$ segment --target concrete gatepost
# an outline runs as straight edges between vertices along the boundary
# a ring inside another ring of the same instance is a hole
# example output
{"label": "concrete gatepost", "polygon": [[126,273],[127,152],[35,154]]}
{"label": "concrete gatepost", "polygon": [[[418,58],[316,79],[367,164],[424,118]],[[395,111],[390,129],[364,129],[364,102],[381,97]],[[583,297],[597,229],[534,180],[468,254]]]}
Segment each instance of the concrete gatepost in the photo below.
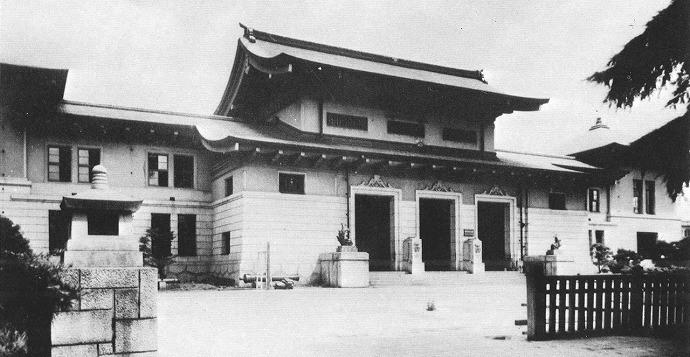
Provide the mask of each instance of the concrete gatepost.
{"label": "concrete gatepost", "polygon": [[94,176],[91,189],[73,196],[64,196],[60,207],[72,214],[70,237],[63,259],[65,264],[71,266],[65,273],[64,280],[79,289],[79,297],[73,304],[71,311],[55,312],[51,328],[51,356],[157,356],[157,269],[143,266],[142,254],[138,249],[138,239],[132,233],[132,214],[138,209],[142,202],[109,190],[107,182],[107,169],[97,164],[92,170]]}
{"label": "concrete gatepost", "polygon": [[475,274],[480,273],[484,273],[485,269],[485,266],[482,259],[482,242],[478,239],[473,238],[469,238],[463,242],[463,261],[464,269],[470,273]]}
{"label": "concrete gatepost", "polygon": [[403,241],[403,268],[406,272],[415,276],[419,276],[424,274],[425,269],[425,265],[422,259],[422,243],[421,239],[414,237],[409,237]]}

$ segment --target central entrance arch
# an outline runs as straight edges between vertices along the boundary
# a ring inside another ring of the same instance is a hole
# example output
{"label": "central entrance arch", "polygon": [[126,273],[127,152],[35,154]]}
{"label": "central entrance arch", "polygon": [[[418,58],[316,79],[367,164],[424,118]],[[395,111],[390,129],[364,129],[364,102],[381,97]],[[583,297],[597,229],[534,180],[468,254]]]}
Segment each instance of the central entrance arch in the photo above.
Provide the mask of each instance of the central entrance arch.
{"label": "central entrance arch", "polygon": [[462,245],[460,231],[460,214],[462,202],[462,194],[450,190],[439,184],[431,185],[432,189],[416,190],[416,234],[422,241],[422,256],[425,266],[425,270],[461,270],[462,252]]}

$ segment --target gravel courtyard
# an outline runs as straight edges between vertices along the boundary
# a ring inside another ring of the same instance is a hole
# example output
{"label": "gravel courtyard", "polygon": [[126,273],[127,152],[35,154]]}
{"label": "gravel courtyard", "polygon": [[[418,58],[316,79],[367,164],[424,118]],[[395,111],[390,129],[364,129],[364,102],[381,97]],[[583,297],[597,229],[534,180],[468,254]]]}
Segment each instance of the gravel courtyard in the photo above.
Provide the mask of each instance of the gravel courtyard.
{"label": "gravel courtyard", "polygon": [[[514,320],[526,318],[524,277],[516,273],[488,273],[483,276],[463,275],[457,284],[373,287],[366,289],[340,289],[301,287],[291,290],[248,290],[166,291],[159,293],[159,356],[459,356],[463,355],[586,356],[612,355],[629,356],[661,356],[684,355],[675,350],[670,340],[636,337],[616,337],[540,342],[528,342],[522,333],[527,327],[514,325]],[[435,311],[426,311],[430,301],[435,305]]]}

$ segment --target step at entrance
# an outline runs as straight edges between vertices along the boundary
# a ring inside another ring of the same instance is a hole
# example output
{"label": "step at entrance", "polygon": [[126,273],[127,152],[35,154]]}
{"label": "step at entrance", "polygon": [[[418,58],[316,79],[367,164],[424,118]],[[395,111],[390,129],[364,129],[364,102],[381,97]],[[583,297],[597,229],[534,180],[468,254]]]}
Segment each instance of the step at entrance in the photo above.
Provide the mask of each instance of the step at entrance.
{"label": "step at entrance", "polygon": [[512,271],[508,272],[487,272],[480,274],[469,274],[464,271],[443,271],[425,272],[417,276],[397,271],[389,271],[387,272],[369,272],[370,286],[403,286],[408,285],[431,286],[474,284],[491,283],[491,284],[502,283],[517,283],[524,280],[524,274]]}

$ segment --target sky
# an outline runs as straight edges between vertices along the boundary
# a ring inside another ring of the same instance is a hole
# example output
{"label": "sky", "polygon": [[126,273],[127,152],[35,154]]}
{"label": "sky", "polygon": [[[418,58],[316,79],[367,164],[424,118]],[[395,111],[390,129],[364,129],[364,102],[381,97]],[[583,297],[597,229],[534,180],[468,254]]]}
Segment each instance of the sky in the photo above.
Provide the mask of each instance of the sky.
{"label": "sky", "polygon": [[56,2],[0,0],[0,62],[70,69],[64,99],[86,102],[201,114],[212,114],[220,100],[231,71],[238,38],[242,35],[239,22],[259,30],[310,41],[412,60],[465,69],[483,69],[489,84],[510,94],[551,99],[539,112],[519,112],[499,117],[496,123],[496,147],[508,150],[562,154],[569,141],[580,140],[597,118],[601,116],[619,142],[630,141],[680,115],[682,111],[664,108],[669,92],[661,92],[651,100],[635,103],[632,109],[616,109],[602,103],[608,89],[585,80],[590,74],[605,68],[605,64],[628,41],[642,32],[650,19],[669,4],[669,0],[586,0],[564,1],[543,0],[435,1],[234,1],[64,1]]}

